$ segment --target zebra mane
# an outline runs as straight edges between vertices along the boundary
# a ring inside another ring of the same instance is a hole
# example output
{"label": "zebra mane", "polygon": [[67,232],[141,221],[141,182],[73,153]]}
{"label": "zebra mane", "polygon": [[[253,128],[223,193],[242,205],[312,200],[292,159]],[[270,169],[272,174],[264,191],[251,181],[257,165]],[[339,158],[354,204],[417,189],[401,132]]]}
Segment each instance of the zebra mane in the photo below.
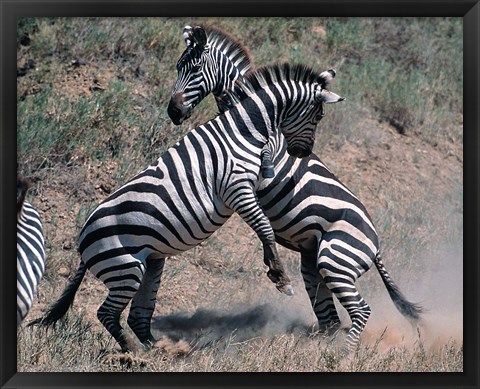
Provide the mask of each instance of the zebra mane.
{"label": "zebra mane", "polygon": [[293,81],[307,83],[312,83],[319,82],[319,75],[320,73],[305,65],[301,64],[294,64],[284,63],[270,66],[264,66],[246,75],[243,80],[238,79],[235,84],[234,89],[229,95],[222,96],[222,103],[230,107],[238,103],[242,100],[254,94],[269,85],[284,81]]}
{"label": "zebra mane", "polygon": [[247,73],[253,71],[253,65],[247,48],[237,40],[225,32],[213,26],[200,26],[205,30],[207,37],[207,42],[209,45],[214,47],[222,52],[235,63],[241,74]]}

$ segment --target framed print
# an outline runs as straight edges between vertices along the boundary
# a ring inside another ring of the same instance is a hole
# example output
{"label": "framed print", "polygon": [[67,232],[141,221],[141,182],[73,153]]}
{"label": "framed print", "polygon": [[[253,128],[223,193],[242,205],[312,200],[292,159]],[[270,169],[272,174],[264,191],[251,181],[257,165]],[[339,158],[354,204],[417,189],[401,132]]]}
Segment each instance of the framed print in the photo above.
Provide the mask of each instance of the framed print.
{"label": "framed print", "polygon": [[[479,6],[477,1],[352,1],[250,2],[127,2],[2,2],[2,191],[1,387],[309,387],[477,387],[475,362],[478,357],[478,244],[478,70]],[[15,165],[17,174],[17,320],[14,324],[13,237],[13,191]]]}

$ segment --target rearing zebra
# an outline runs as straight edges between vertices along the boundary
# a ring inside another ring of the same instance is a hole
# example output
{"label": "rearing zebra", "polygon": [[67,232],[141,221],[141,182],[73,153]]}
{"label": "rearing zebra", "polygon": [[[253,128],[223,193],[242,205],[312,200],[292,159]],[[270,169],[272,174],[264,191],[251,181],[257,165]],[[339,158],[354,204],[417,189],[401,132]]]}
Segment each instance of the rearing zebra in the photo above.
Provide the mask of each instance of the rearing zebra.
{"label": "rearing zebra", "polygon": [[43,231],[38,212],[25,199],[26,193],[29,187],[29,182],[24,178],[17,176],[17,328],[29,311],[33,302],[37,287],[43,275],[45,268],[45,257]]}
{"label": "rearing zebra", "polygon": [[77,273],[67,286],[59,300],[50,308],[46,316],[33,322],[47,325],[55,322],[65,314],[71,304],[87,268],[108,286],[109,294],[97,313],[98,318],[125,351],[136,349],[135,342],[121,327],[119,317],[131,299],[132,303],[127,322],[143,345],[147,347],[154,341],[150,325],[165,258],[193,248],[224,224],[233,213],[237,212],[258,235],[264,246],[264,260],[269,269],[268,275],[281,291],[287,292],[291,289],[290,282],[278,258],[273,231],[256,198],[254,190],[257,185],[260,168],[260,154],[272,133],[281,132],[286,139],[288,152],[297,157],[308,156],[313,146],[315,129],[323,111],[323,103],[343,100],[338,96],[323,89],[324,75],[303,66],[282,65],[260,70],[246,78],[244,86],[245,93],[239,104],[224,114],[192,130],[153,164],[133,178],[103,201],[88,218],[80,234],[79,247],[81,262]]}
{"label": "rearing zebra", "polygon": [[[262,159],[262,166],[267,165],[272,158],[276,173],[272,180],[263,180],[257,190],[258,199],[274,230],[276,241],[285,247],[301,252],[301,271],[308,294],[321,331],[333,332],[341,325],[332,297],[334,293],[353,321],[347,337],[347,346],[354,350],[370,314],[370,308],[355,287],[355,280],[375,264],[393,301],[400,312],[413,321],[417,321],[421,312],[420,306],[408,302],[391,279],[381,262],[378,244],[378,237],[368,212],[360,201],[342,184],[314,154],[301,160],[290,157],[286,151],[285,139],[278,133],[271,137],[264,151],[270,157]],[[186,26],[183,35],[187,47],[177,64],[178,77],[169,107],[169,115],[174,123],[180,123],[191,114],[193,108],[209,93],[213,93],[221,112],[238,102],[242,97],[241,82],[235,87],[232,82],[242,70],[251,68],[249,56],[245,55],[242,61],[237,55],[230,57],[230,52],[247,52],[238,48],[239,43],[217,29]],[[324,74],[324,87],[335,75],[334,70]],[[241,69],[235,70],[235,63],[242,63]],[[222,42],[221,47],[217,47],[218,40]],[[233,49],[229,50],[229,42]]]}

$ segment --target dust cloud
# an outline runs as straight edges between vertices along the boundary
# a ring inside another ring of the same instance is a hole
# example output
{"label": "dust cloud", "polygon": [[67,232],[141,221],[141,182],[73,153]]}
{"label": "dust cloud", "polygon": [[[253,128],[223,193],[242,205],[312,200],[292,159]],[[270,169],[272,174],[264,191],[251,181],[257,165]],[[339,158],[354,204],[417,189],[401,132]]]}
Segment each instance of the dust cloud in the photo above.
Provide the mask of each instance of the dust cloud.
{"label": "dust cloud", "polygon": [[421,341],[423,345],[432,351],[453,342],[459,345],[463,345],[463,251],[461,247],[439,247],[434,252],[421,254],[419,258],[427,270],[421,274],[410,274],[410,285],[400,286],[409,300],[420,303],[424,309],[418,328],[410,324],[396,309],[386,293],[381,296],[370,297],[368,301],[372,308],[372,313],[362,338],[363,342],[378,342],[380,336],[379,350],[402,346],[411,347]]}
{"label": "dust cloud", "polygon": [[[369,271],[369,277],[380,285],[374,294],[370,293],[363,295],[373,310],[362,337],[362,344],[377,345],[379,352],[387,351],[393,347],[413,348],[421,341],[422,347],[434,350],[453,342],[461,345],[463,341],[463,247],[438,247],[435,251],[421,253],[418,258],[427,270],[419,274],[390,274],[410,301],[421,304],[425,310],[418,328],[414,326],[396,310],[374,267]],[[233,337],[239,342],[257,337],[264,339],[277,335],[292,333],[307,335],[312,333],[315,318],[299,275],[295,283],[295,296],[289,297],[273,292],[255,294],[242,301],[232,301],[208,308],[200,308],[192,313],[179,313],[154,317],[152,321],[152,329],[158,337],[165,336],[175,341],[185,340],[196,348],[208,347],[214,343],[228,342]],[[344,309],[337,304],[343,327],[350,327],[350,321]],[[363,276],[359,282],[371,282]]]}
{"label": "dust cloud", "polygon": [[[372,308],[372,313],[362,336],[362,344],[377,344],[379,352],[385,351],[393,347],[414,347],[420,341],[425,348],[434,349],[444,346],[450,342],[463,343],[463,257],[462,248],[443,247],[419,259],[426,263],[429,270],[419,275],[403,276],[401,280],[410,279],[409,285],[400,282],[400,288],[411,302],[420,303],[425,310],[418,327],[414,326],[396,310],[382,283],[376,294],[364,296]],[[154,335],[165,336],[175,341],[185,340],[197,348],[203,348],[219,342],[227,342],[233,336],[237,342],[257,337],[266,338],[270,336],[289,333],[311,334],[315,319],[307,296],[299,279],[297,280],[296,295],[290,298],[279,295],[263,294],[269,296],[269,301],[262,301],[262,297],[252,298],[247,306],[246,302],[231,303],[228,307],[200,308],[193,313],[179,313],[154,317],[151,322]],[[343,308],[337,305],[343,327],[347,327],[351,324]],[[380,278],[376,269],[372,267],[370,277]],[[396,274],[392,277],[397,280]]]}

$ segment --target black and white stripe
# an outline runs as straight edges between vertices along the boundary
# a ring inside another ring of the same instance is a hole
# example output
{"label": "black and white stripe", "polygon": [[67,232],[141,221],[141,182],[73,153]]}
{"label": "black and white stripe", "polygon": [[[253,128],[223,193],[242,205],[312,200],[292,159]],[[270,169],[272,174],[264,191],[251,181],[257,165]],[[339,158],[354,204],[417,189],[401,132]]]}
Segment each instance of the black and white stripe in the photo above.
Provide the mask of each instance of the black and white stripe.
{"label": "black and white stripe", "polygon": [[263,69],[249,76],[244,82],[239,104],[225,113],[191,131],[152,165],[137,175],[107,198],[89,217],[80,233],[79,248],[82,261],[75,277],[45,317],[33,323],[51,324],[65,314],[88,267],[110,289],[107,298],[97,312],[99,319],[125,351],[135,349],[134,341],[123,330],[119,322],[119,316],[133,297],[128,323],[145,347],[153,342],[150,325],[165,258],[193,248],[222,226],[235,211],[257,234],[263,244],[265,264],[269,267],[268,276],[282,292],[289,293],[291,289],[290,282],[276,251],[274,234],[269,221],[260,207],[254,191],[258,184],[262,150],[272,135],[280,131],[286,139],[288,151],[297,156],[308,155],[313,146],[315,129],[326,98],[332,94],[321,87],[322,77],[307,67],[282,65]]}
{"label": "black and white stripe", "polygon": [[17,327],[19,326],[28,313],[32,305],[38,285],[43,275],[45,268],[45,256],[43,230],[39,215],[29,202],[25,201],[26,193],[28,189],[28,181],[23,178],[17,177]]}
{"label": "black and white stripe", "polygon": [[[258,199],[274,230],[277,243],[301,253],[301,269],[306,289],[321,330],[331,332],[340,327],[340,321],[332,297],[333,293],[349,313],[352,323],[347,339],[350,350],[355,347],[370,314],[370,308],[355,287],[355,281],[375,263],[391,297],[400,311],[409,319],[418,320],[421,311],[420,307],[407,301],[390,278],[380,259],[377,233],[365,207],[328,169],[314,154],[300,160],[289,156],[284,138],[278,133],[271,137],[263,151],[262,168],[263,178],[270,178],[262,181],[257,191]],[[183,91],[189,91],[189,105],[195,107],[209,92],[215,95],[220,112],[234,105],[242,98],[241,83],[237,83],[234,93],[232,85],[225,81],[228,77],[204,83],[200,74],[188,79],[188,53],[190,49],[187,41],[187,48],[178,64],[178,71]],[[322,73],[323,89],[335,76],[335,72],[331,70]],[[229,61],[226,55],[215,64],[203,64],[204,69],[219,68]],[[178,87],[170,104],[183,100]],[[218,70],[218,75],[232,70],[235,64],[231,60],[223,72]],[[191,114],[190,110],[185,117],[175,117],[176,121],[182,121]],[[205,85],[217,85],[216,89],[205,89]],[[216,51],[213,42],[209,47],[210,52]],[[215,61],[217,57],[205,56],[209,61]],[[201,84],[201,91],[193,92]]]}

